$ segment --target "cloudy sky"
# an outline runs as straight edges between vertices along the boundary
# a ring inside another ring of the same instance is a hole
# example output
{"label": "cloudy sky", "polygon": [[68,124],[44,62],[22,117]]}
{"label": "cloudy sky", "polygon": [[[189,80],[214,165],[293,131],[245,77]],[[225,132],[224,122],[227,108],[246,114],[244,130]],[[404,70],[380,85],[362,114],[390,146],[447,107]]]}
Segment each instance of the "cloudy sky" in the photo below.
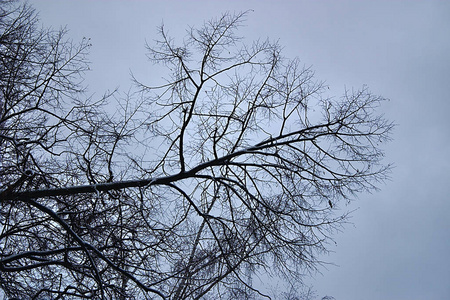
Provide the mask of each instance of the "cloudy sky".
{"label": "cloudy sky", "polygon": [[332,295],[338,300],[413,299],[450,299],[450,159],[450,91],[450,1],[192,1],[136,1],[34,0],[29,2],[39,11],[43,24],[57,28],[66,24],[74,41],[89,36],[93,45],[91,54],[92,68],[86,79],[91,91],[101,94],[106,90],[118,87],[125,92],[130,86],[129,75],[131,71],[144,79],[158,78],[151,64],[146,62],[144,45],[146,40],[150,45],[156,37],[156,27],[163,22],[172,35],[180,36],[187,25],[197,25],[226,11],[236,12],[253,9],[241,33],[250,39],[269,38],[280,41],[287,57],[299,57],[306,66],[312,65],[318,79],[325,80],[332,94],[340,96],[345,88],[358,88],[367,83],[372,92],[391,99],[383,108],[385,115],[399,124],[394,133],[394,140],[386,149],[386,161],[395,163],[392,180],[381,187],[382,191],[368,195],[362,195],[346,209],[356,209],[349,225],[336,238],[337,245],[330,248],[333,252],[321,259],[335,264],[321,269],[322,273],[305,282],[314,286],[319,296]]}

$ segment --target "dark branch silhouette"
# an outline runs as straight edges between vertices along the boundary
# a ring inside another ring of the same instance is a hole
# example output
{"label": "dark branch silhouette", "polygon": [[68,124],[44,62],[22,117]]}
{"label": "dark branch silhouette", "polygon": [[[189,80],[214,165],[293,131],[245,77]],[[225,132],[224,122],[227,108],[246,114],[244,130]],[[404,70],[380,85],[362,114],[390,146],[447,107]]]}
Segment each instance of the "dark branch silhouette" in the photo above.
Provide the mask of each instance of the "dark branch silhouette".
{"label": "dark branch silhouette", "polygon": [[390,166],[382,163],[383,152],[380,146],[389,140],[393,125],[375,112],[384,98],[370,94],[367,88],[345,92],[340,99],[326,97],[328,91],[299,60],[284,58],[279,45],[268,40],[248,44],[236,33],[248,13],[227,14],[190,29],[179,45],[161,26],[158,32],[160,39],[147,47],[150,61],[167,67],[168,72],[155,87],[133,76],[136,90],[121,96],[117,93],[97,99],[87,96],[82,84],[82,75],[88,68],[86,57],[89,39],[76,44],[66,39],[64,33],[41,29],[32,7],[3,2],[0,14],[0,184],[0,287],[9,298],[34,299],[75,297],[97,299],[249,299],[270,297],[270,292],[252,281],[263,273],[286,283],[286,292],[277,296],[288,299],[295,296],[313,299],[311,291],[294,294],[305,273],[320,265],[317,256],[325,252],[334,232],[340,230],[348,214],[341,208],[358,193],[376,189],[377,184],[386,179]]}

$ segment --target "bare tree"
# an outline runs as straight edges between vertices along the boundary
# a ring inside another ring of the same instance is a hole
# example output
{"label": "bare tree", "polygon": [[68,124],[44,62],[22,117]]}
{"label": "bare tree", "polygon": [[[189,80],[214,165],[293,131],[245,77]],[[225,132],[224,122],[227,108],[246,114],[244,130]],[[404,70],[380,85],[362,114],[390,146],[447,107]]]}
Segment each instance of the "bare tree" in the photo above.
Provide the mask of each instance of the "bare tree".
{"label": "bare tree", "polygon": [[[81,101],[83,94],[77,79],[87,67],[84,55],[89,41],[77,46],[64,40],[64,34],[38,30],[34,13],[27,5],[16,10],[2,10],[1,144],[2,166],[0,176],[3,187],[1,192],[0,283],[6,296],[24,298],[65,298],[69,297],[133,299],[251,299],[271,296],[252,281],[262,274],[279,278],[293,287],[301,281],[306,271],[317,268],[317,255],[326,251],[334,231],[340,229],[347,215],[337,208],[359,192],[375,190],[377,183],[385,179],[390,166],[381,164],[383,153],[379,145],[388,140],[393,125],[375,112],[383,98],[371,94],[367,89],[348,91],[339,99],[325,97],[325,85],[314,79],[312,70],[303,67],[298,59],[290,60],[282,56],[280,45],[266,40],[247,44],[236,33],[247,14],[225,14],[197,28],[190,28],[182,44],[177,44],[161,26],[156,46],[148,46],[148,57],[152,62],[166,66],[169,72],[163,83],[154,87],[135,78],[136,92],[122,97],[106,97],[96,102],[92,100]],[[112,112],[103,107],[113,100],[118,110]]]}

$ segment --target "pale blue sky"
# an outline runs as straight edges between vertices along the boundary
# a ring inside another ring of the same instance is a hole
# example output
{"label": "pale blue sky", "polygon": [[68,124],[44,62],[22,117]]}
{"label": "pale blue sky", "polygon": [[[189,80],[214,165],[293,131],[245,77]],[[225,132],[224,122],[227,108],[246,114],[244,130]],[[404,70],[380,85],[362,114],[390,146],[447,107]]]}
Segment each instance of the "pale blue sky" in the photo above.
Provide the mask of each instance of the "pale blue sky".
{"label": "pale blue sky", "polygon": [[55,27],[67,25],[74,40],[90,37],[93,45],[91,53],[92,69],[86,79],[91,91],[99,94],[119,86],[123,92],[130,87],[129,74],[130,70],[145,81],[158,77],[158,72],[146,61],[144,44],[156,38],[156,28],[163,20],[172,35],[180,37],[187,25],[199,24],[226,11],[254,10],[241,32],[250,40],[269,37],[284,45],[284,55],[291,57],[297,56],[307,65],[312,65],[318,79],[325,80],[330,86],[330,94],[339,97],[345,88],[359,87],[366,83],[372,92],[392,100],[383,107],[386,115],[399,124],[394,133],[394,141],[387,147],[386,160],[396,164],[391,181],[381,186],[382,191],[371,195],[363,195],[346,209],[356,209],[349,225],[336,238],[337,246],[331,245],[333,253],[322,258],[339,266],[329,266],[307,282],[314,285],[320,296],[330,295],[339,300],[418,299],[448,299],[450,294],[450,260],[446,259],[450,251],[450,120],[448,116],[450,109],[450,1],[88,1],[35,0],[30,2],[39,10],[43,24]]}

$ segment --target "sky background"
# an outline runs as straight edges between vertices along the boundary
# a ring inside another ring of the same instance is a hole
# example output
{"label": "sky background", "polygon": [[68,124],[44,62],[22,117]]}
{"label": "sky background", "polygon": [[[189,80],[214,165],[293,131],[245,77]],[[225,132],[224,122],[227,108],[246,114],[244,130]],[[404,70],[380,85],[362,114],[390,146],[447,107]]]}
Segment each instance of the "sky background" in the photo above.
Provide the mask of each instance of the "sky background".
{"label": "sky background", "polygon": [[391,175],[392,180],[381,186],[381,192],[361,196],[344,210],[356,210],[344,231],[335,237],[336,245],[330,245],[331,254],[323,257],[324,261],[333,263],[305,282],[314,286],[320,297],[327,295],[334,296],[337,300],[416,299],[450,299],[450,162],[449,158],[450,150],[450,1],[165,1],[136,1],[34,0],[29,2],[39,11],[43,25],[57,28],[67,25],[70,37],[77,41],[84,37],[90,37],[93,45],[90,56],[92,71],[85,77],[91,91],[100,96],[106,91],[119,87],[124,93],[131,87],[129,72],[148,83],[161,77],[145,58],[145,41],[151,44],[156,37],[156,27],[163,22],[171,35],[182,38],[186,25],[198,25],[227,11],[234,12],[253,10],[241,32],[248,40],[271,38],[284,46],[284,56],[299,57],[303,63],[316,71],[316,78],[325,81],[330,87],[330,94],[340,97],[345,88],[359,88],[365,83],[373,93],[391,99],[382,108],[387,117],[398,124],[393,136],[394,140],[386,148],[386,162],[393,162],[396,166]]}

